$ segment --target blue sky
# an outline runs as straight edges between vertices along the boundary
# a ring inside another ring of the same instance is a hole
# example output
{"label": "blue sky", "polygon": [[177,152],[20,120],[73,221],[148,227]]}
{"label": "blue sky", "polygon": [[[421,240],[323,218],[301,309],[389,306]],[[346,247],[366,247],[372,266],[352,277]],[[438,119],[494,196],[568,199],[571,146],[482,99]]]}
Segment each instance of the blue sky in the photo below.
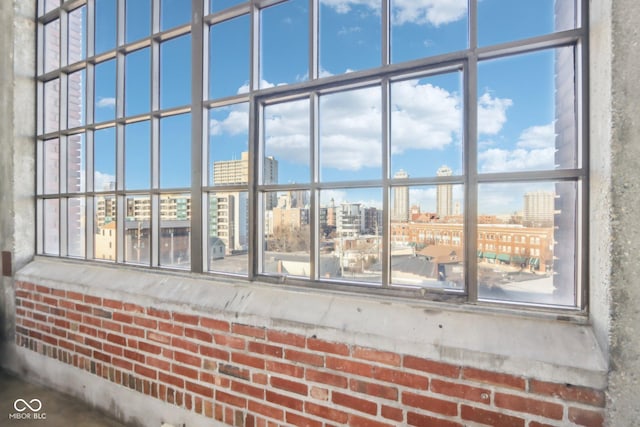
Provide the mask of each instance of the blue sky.
{"label": "blue sky", "polygon": [[[546,51],[479,63],[478,78],[478,172],[498,172],[554,169],[554,75],[555,51]],[[462,75],[458,71],[432,76],[417,76],[391,84],[391,175],[403,168],[412,177],[431,177],[445,163],[457,174],[462,174]],[[381,178],[381,90],[379,85],[320,97],[320,163],[321,181]],[[382,65],[380,0],[320,0],[319,62],[322,76],[336,75]],[[468,45],[466,0],[393,0],[392,5],[391,61],[395,63],[462,49]],[[308,0],[293,0],[264,9],[261,18],[264,34],[261,41],[260,84],[261,88],[303,81],[309,78]],[[279,182],[309,182],[309,102],[306,98],[270,106],[264,111],[265,152],[279,160]],[[483,46],[549,33],[554,30],[553,17],[554,1],[481,0],[478,4],[478,41]],[[214,99],[248,91],[249,74],[249,20],[246,15],[214,26],[210,32],[209,99]],[[248,147],[248,104],[213,109],[209,115],[209,162],[238,158]],[[161,109],[190,103],[190,36],[184,36],[161,44]],[[189,114],[172,120],[161,120],[161,187],[189,186]],[[148,49],[127,54],[125,111],[128,116],[149,111],[149,53]],[[115,60],[96,66],[95,121],[114,119]],[[97,0],[96,53],[115,46],[115,12],[113,0]],[[128,42],[149,36],[149,0],[127,2],[126,38]],[[183,0],[162,0],[161,27],[166,29],[189,22],[190,13]],[[140,146],[142,159],[148,156],[146,133],[127,126],[127,156],[137,156],[134,146]],[[511,200],[499,200],[507,212],[518,209],[524,192],[550,186],[542,184],[534,188],[511,185]],[[435,188],[412,190],[412,203],[420,203],[427,211],[434,208]],[[145,188],[148,178],[129,170],[127,188]],[[210,10],[214,12],[243,2],[235,0],[210,0]],[[96,171],[109,175],[110,164],[96,158]],[[336,197],[355,198],[354,192],[336,191]],[[133,140],[139,137],[143,143],[134,145]]]}

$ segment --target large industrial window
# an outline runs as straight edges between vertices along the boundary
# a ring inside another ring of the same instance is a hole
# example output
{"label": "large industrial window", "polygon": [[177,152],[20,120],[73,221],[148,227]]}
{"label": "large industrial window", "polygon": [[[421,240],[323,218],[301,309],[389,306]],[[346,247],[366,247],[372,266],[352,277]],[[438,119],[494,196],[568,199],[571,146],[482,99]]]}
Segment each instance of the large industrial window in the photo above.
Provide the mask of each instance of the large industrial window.
{"label": "large industrial window", "polygon": [[502,303],[571,309],[585,308],[587,172],[586,110],[586,1],[580,0],[126,0],[43,0],[38,7],[38,254],[180,270],[269,282],[474,303]]}

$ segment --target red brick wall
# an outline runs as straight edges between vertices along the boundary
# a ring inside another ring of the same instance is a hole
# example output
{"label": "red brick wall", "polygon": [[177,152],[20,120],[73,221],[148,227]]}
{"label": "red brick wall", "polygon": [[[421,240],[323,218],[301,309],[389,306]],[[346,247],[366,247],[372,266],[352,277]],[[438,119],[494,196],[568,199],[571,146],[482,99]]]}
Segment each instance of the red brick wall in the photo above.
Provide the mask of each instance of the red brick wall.
{"label": "red brick wall", "polygon": [[495,426],[564,426],[573,423],[583,426],[602,426],[605,398],[603,391],[478,369],[471,366],[458,366],[408,355],[332,342],[301,334],[232,322],[209,316],[170,311],[22,282],[16,283],[16,341],[19,345],[152,397],[234,426],[330,426],[341,425],[375,427],[399,425],[461,427],[471,422]]}

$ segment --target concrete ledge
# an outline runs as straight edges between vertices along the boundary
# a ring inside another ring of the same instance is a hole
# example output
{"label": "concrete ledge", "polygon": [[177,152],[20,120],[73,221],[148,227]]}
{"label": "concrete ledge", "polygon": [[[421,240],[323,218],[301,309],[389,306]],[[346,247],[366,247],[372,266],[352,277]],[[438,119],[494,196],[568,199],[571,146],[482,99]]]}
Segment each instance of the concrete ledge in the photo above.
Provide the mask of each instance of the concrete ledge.
{"label": "concrete ledge", "polygon": [[91,263],[43,258],[38,258],[16,273],[15,279],[63,290],[81,292],[101,297],[128,301],[136,304],[187,313],[196,313],[231,321],[318,337],[325,340],[412,355],[443,362],[557,382],[601,389],[606,387],[607,365],[590,326],[554,320],[466,310],[444,304],[383,300],[365,295],[350,295],[235,280],[122,267],[104,266]]}

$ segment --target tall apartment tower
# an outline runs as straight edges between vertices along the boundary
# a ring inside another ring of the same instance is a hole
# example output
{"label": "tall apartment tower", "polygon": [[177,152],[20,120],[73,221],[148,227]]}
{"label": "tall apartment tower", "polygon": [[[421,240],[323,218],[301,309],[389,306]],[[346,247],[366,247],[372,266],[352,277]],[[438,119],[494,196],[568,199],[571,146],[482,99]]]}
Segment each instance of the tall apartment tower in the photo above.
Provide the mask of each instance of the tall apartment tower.
{"label": "tall apartment tower", "polygon": [[[452,185],[448,184],[441,184],[437,186],[437,215],[442,218],[453,215],[453,206]],[[437,170],[437,176],[451,176],[453,173],[451,169],[448,166],[444,165]]]}
{"label": "tall apartment tower", "polygon": [[[398,222],[406,222],[409,220],[410,204],[408,187],[403,186],[393,188],[393,202],[391,214],[391,220]],[[395,179],[406,179],[410,177],[404,170],[400,169],[393,177]]]}
{"label": "tall apartment tower", "polygon": [[553,192],[537,191],[532,192],[528,192],[524,194],[523,213],[523,222],[525,226],[538,227],[549,227],[553,225],[555,208],[555,195]]}

